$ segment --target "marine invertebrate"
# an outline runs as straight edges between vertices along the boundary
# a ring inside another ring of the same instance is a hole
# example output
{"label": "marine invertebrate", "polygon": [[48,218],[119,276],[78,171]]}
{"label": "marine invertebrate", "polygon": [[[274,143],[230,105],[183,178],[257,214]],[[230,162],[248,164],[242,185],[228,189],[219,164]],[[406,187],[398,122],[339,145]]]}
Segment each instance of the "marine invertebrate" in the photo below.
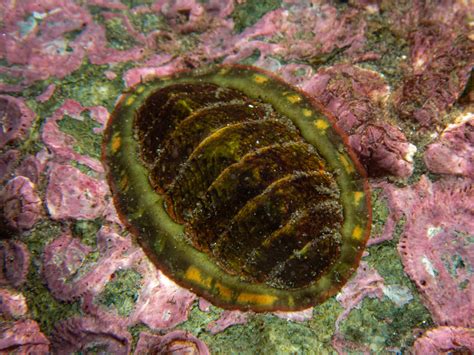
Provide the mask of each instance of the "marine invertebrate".
{"label": "marine invertebrate", "polygon": [[265,72],[242,66],[224,66],[142,84],[123,96],[116,108],[106,129],[103,153],[117,210],[153,262],[176,281],[222,307],[259,310],[290,310],[303,309],[322,301],[337,291],[355,269],[368,236],[370,221],[368,189],[363,170],[346,144],[345,139],[333,125],[333,121],[318,104],[303,93]]}

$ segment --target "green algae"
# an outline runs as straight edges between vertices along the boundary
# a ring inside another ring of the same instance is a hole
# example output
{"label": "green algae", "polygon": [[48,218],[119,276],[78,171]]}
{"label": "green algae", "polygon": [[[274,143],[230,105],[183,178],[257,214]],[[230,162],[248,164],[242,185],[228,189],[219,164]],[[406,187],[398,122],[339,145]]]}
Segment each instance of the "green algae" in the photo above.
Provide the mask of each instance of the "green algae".
{"label": "green algae", "polygon": [[42,265],[41,255],[45,246],[62,233],[62,228],[60,223],[40,221],[33,230],[29,232],[24,240],[28,247],[31,257],[31,262],[26,282],[20,289],[26,299],[30,317],[39,323],[40,328],[46,335],[50,335],[53,330],[56,323],[60,320],[74,316],[80,313],[80,302],[65,302],[55,299],[45,284],[41,273]]}
{"label": "green algae", "polygon": [[127,50],[132,48],[138,44],[132,35],[126,29],[121,18],[115,17],[104,21],[105,27],[106,37],[109,47],[114,49],[123,50]]}
{"label": "green algae", "polygon": [[79,119],[66,115],[62,119],[58,121],[58,125],[61,131],[75,138],[73,149],[78,153],[82,155],[86,155],[100,160],[100,155],[102,139],[102,136],[93,132],[93,128],[98,128],[102,125],[90,117],[90,112],[85,113],[81,114],[82,119]]}
{"label": "green algae", "polygon": [[277,9],[281,6],[282,0],[249,0],[236,5],[233,14],[232,12],[232,17],[234,21],[234,27],[235,31],[239,33],[244,31],[246,28],[251,26],[258,22],[259,19],[269,12]]}
{"label": "green algae", "polygon": [[57,322],[64,319],[80,314],[80,310],[81,306],[79,301],[73,302],[62,302],[53,297],[46,286],[38,269],[37,269],[32,262],[30,269],[25,285],[20,289],[26,299],[30,317],[38,323],[42,332],[44,332],[47,336],[51,334]]}
{"label": "green algae", "polygon": [[250,313],[248,323],[241,325],[234,325],[217,334],[213,335],[207,330],[208,324],[217,320],[222,313],[220,308],[211,306],[209,312],[202,312],[196,304],[192,309],[187,320],[176,328],[190,332],[206,343],[213,354],[254,354],[257,348],[260,353],[273,353],[277,354],[296,353],[330,353],[334,351],[331,345],[331,338],[335,328],[335,321],[338,315],[343,309],[333,297],[326,302],[314,308],[312,320],[300,323],[281,319],[270,313],[256,314]]}
{"label": "green algae", "polygon": [[[111,65],[94,65],[85,59],[80,68],[61,80],[57,80],[53,82],[56,86],[56,90],[50,100],[62,104],[67,99],[72,99],[78,101],[84,106],[103,106],[109,110],[113,108],[116,99],[121,93],[124,87],[122,76],[123,72],[130,68],[133,65],[129,62]],[[107,79],[104,73],[107,70],[112,70],[118,76],[112,80]]]}
{"label": "green algae", "polygon": [[217,320],[222,313],[221,309],[211,305],[209,311],[205,312],[200,310],[196,303],[191,309],[187,320],[183,323],[177,326],[176,328],[182,330],[190,332],[197,336],[198,336],[207,331],[207,326],[212,322]]}
{"label": "green algae", "polygon": [[413,329],[426,329],[434,325],[429,315],[424,307],[417,301],[412,301],[402,307],[398,307],[390,300],[385,297],[382,300],[370,298],[365,298],[359,308],[352,311],[344,322],[343,321],[340,328],[345,339],[351,341],[369,346],[370,350],[376,353],[386,350],[388,348],[395,348],[405,351],[413,344],[415,337],[413,333]]}
{"label": "green algae", "polygon": [[206,343],[213,354],[255,354],[255,350],[261,353],[282,354],[286,354],[290,353],[295,354],[328,352],[333,350],[320,341],[319,331],[308,327],[307,322],[303,323],[291,322],[277,317],[271,314],[258,314],[251,316],[248,324],[242,325],[235,325],[227,329],[223,332],[213,335],[206,333],[200,334],[199,338]]}
{"label": "green algae", "polygon": [[131,13],[129,17],[132,24],[137,30],[145,34],[154,31],[161,29],[165,29],[168,27],[165,20],[163,16],[152,13],[142,13],[136,12],[138,13]]}
{"label": "green algae", "polygon": [[139,295],[139,291],[141,287],[142,276],[135,269],[127,269],[123,270],[118,270],[113,274],[113,278],[106,285],[103,291],[97,296],[97,303],[105,306],[108,308],[114,308],[120,316],[126,317],[130,315],[133,310]]}
{"label": "green algae", "polygon": [[412,298],[407,300],[403,305],[398,305],[385,296],[382,300],[366,298],[359,307],[351,312],[346,320],[341,323],[341,331],[347,339],[359,343],[364,343],[370,346],[372,351],[378,352],[388,347],[394,347],[406,350],[414,342],[413,329],[426,329],[433,325],[430,314],[421,302],[416,287],[404,272],[402,264],[396,247],[406,221],[402,219],[397,223],[392,240],[369,247],[369,256],[364,258],[368,265],[376,269],[383,278],[385,286],[407,291]]}
{"label": "green algae", "polygon": [[402,78],[404,74],[403,69],[403,64],[409,56],[409,46],[406,40],[394,32],[386,15],[384,13],[380,14],[372,14],[367,17],[367,27],[366,36],[367,40],[366,47],[368,52],[372,51],[382,56],[376,61],[371,61],[370,66],[375,68],[378,72],[382,73],[392,87],[396,87],[399,82]]}
{"label": "green algae", "polygon": [[308,323],[309,326],[313,331],[319,342],[318,353],[329,353],[334,351],[331,343],[333,335],[336,329],[335,323],[337,318],[343,310],[343,307],[337,302],[335,297],[332,297],[324,303],[314,308],[313,317]]}
{"label": "green algae", "polygon": [[71,229],[73,236],[79,238],[83,244],[94,248],[97,246],[97,242],[96,235],[102,225],[102,219],[99,218],[94,220],[77,220],[72,223]]}
{"label": "green algae", "polygon": [[381,196],[382,189],[374,189],[371,196],[372,206],[372,219],[371,236],[376,237],[380,236],[383,231],[385,224],[389,214],[389,210],[386,199]]}

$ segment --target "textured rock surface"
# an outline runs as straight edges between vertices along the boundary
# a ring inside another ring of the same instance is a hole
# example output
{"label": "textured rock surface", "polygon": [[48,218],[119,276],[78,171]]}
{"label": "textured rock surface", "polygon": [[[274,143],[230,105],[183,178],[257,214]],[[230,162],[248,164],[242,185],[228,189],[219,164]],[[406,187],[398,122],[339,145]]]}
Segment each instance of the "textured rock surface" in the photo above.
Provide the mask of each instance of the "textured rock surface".
{"label": "textured rock surface", "polygon": [[[469,24],[473,6],[464,1],[357,1],[341,2],[293,0],[243,1],[166,1],[52,0],[44,2],[0,0],[0,157],[0,192],[8,199],[2,214],[10,218],[0,221],[0,280],[3,324],[0,333],[0,350],[46,354],[52,350],[128,353],[183,346],[190,351],[212,352],[267,353],[335,352],[474,352],[472,329],[473,260],[472,191],[473,180],[472,95],[473,36]],[[110,199],[100,160],[102,129],[120,93],[149,76],[161,76],[218,62],[252,64],[273,72],[312,94],[332,113],[371,174],[374,190],[374,228],[381,231],[372,241],[362,267],[340,295],[302,314],[280,315],[225,312],[202,301],[198,308],[195,295],[171,282],[152,267],[121,224]]]}

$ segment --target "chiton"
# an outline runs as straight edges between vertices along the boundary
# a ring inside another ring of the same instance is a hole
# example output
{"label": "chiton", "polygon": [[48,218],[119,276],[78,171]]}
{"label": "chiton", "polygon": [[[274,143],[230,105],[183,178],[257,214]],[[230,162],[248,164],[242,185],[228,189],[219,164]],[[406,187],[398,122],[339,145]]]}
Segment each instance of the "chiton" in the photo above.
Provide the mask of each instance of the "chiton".
{"label": "chiton", "polygon": [[112,114],[106,129],[103,150],[103,157],[116,208],[121,218],[152,261],[169,277],[215,304],[228,309],[248,309],[259,311],[303,309],[323,301],[339,290],[357,267],[369,233],[370,223],[370,203],[366,175],[328,113],[314,100],[272,75],[256,68],[241,66],[221,66],[152,80],[140,84],[122,96]]}

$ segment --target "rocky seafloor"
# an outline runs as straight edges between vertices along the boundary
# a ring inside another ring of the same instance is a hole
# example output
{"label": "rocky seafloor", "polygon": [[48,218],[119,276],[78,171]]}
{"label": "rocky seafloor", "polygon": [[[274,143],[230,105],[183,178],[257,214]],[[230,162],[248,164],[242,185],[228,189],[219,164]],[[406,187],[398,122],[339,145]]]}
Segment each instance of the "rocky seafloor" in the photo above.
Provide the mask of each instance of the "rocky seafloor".
{"label": "rocky seafloor", "polygon": [[[16,0],[0,0],[0,262],[0,351],[20,354],[63,353],[267,353],[468,353],[474,351],[474,97],[472,71],[474,60],[474,3],[467,1],[385,1],[355,0],[344,2],[289,0],[141,0]],[[348,134],[350,144],[369,174],[373,205],[372,234],[359,269],[339,293],[322,304],[300,312],[257,313],[222,310],[173,283],[150,263],[116,216],[100,158],[102,131],[119,95],[139,81],[218,63],[250,64],[275,73],[321,101],[337,118],[337,125]]]}

